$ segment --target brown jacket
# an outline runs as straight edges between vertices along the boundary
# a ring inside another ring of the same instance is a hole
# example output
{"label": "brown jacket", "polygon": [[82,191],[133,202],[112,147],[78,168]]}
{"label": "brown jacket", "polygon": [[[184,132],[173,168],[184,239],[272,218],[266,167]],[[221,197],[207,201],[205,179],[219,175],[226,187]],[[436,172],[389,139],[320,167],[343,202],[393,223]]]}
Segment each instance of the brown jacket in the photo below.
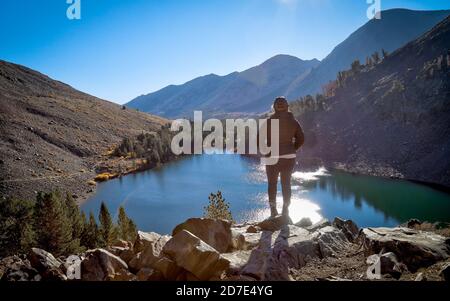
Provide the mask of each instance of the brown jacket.
{"label": "brown jacket", "polygon": [[304,143],[304,134],[302,129],[299,123],[291,112],[276,112],[269,117],[267,124],[267,144],[270,148],[271,144],[271,120],[275,119],[279,119],[279,155],[295,154]]}

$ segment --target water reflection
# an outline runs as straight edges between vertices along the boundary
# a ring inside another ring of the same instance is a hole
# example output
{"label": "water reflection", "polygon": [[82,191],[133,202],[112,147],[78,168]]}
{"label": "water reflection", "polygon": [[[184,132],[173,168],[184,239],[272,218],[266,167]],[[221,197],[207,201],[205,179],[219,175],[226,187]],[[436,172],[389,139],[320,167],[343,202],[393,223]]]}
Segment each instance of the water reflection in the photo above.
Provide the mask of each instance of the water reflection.
{"label": "water reflection", "polygon": [[[230,205],[233,215],[237,222],[260,221],[270,215],[267,198],[267,185],[264,167],[260,165],[259,161],[234,155],[215,155],[210,156],[193,156],[168,164],[161,168],[129,176],[99,184],[96,194],[81,207],[86,211],[98,212],[101,202],[106,201],[112,213],[116,212],[122,204],[141,230],[163,233],[170,233],[174,226],[191,217],[202,216],[204,207],[208,202],[207,198],[210,193],[220,189]],[[314,172],[295,172],[293,176],[290,214],[294,222],[298,221],[304,217],[309,217],[313,222],[318,221],[323,217],[331,219],[337,216],[354,220],[361,226],[393,226],[414,217],[424,220],[435,221],[450,221],[450,195],[425,186],[403,181],[388,180],[327,171],[322,168]],[[281,187],[278,187],[278,205],[280,212],[282,204]]]}
{"label": "water reflection", "polygon": [[[342,172],[335,172],[329,173],[324,167],[312,172],[305,172],[297,171],[293,173],[292,196],[290,211],[290,217],[295,223],[305,217],[309,218],[315,223],[324,217],[331,219],[338,216],[356,221],[361,226],[395,226],[412,218],[416,218],[432,222],[450,222],[450,195],[432,188],[407,181],[386,179],[367,176],[355,175]],[[257,221],[270,216],[270,210],[267,206],[263,209],[259,208],[248,214],[244,217],[251,221]],[[266,184],[266,180],[263,167],[259,166],[254,168],[250,177]],[[281,212],[282,204],[281,187],[278,185],[277,208]],[[267,202],[267,194],[259,194],[257,203]]]}

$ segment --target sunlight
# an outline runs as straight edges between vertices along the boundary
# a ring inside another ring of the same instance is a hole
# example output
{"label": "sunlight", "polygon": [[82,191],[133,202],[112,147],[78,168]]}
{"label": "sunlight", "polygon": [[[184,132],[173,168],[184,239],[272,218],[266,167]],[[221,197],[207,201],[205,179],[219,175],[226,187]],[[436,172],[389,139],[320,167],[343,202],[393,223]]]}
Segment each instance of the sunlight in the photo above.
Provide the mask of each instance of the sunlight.
{"label": "sunlight", "polygon": [[[306,199],[301,199],[293,197],[291,201],[291,204],[289,208],[289,213],[290,217],[295,224],[304,218],[309,218],[313,224],[320,221],[323,218],[319,212],[321,208],[316,204]],[[282,197],[277,198],[277,203],[281,213],[282,207],[283,202]]]}
{"label": "sunlight", "polygon": [[[321,208],[318,205],[307,199],[304,199],[293,196],[291,200],[291,204],[289,208],[290,216],[294,224],[298,222],[304,218],[309,218],[313,224],[318,222],[324,217],[319,213]],[[246,213],[244,219],[248,222],[258,222],[267,218],[270,216],[270,209],[268,207],[256,209]],[[277,209],[281,215],[282,210],[283,202],[284,201],[280,193],[277,197]],[[266,203],[266,196],[262,194],[260,200],[264,200]]]}
{"label": "sunlight", "polygon": [[320,167],[317,171],[311,172],[302,172],[298,171],[293,173],[291,177],[295,180],[300,180],[301,182],[318,180],[318,177],[323,176],[327,176],[329,175],[327,170],[323,167]]}

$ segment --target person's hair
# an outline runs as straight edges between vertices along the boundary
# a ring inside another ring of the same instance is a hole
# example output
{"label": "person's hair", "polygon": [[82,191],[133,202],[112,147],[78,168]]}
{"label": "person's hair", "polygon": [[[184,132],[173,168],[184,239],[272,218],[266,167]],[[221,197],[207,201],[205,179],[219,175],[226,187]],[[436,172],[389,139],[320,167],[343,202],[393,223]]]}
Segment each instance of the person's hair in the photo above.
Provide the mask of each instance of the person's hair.
{"label": "person's hair", "polygon": [[277,102],[284,102],[288,103],[287,99],[285,98],[287,97],[281,96],[279,97],[277,97],[274,102],[275,105]]}
{"label": "person's hair", "polygon": [[[281,96],[279,97],[277,97],[271,107],[272,112],[276,112],[275,105],[279,102],[283,102],[287,104],[289,106],[288,102],[286,98],[287,97]],[[289,108],[288,111],[290,111]]]}

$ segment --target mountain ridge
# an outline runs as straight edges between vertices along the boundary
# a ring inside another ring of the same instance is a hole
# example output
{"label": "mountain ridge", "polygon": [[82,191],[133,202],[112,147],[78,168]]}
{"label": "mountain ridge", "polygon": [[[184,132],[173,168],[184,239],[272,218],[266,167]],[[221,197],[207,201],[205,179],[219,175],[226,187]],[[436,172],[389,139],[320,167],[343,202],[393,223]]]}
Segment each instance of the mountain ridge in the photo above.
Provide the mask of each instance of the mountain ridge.
{"label": "mountain ridge", "polygon": [[429,31],[386,57],[382,62],[369,69],[350,76],[327,102],[326,110],[307,111],[296,115],[301,121],[305,131],[306,143],[299,156],[305,165],[314,158],[328,166],[360,174],[403,178],[450,187],[450,162],[448,154],[450,150],[450,131],[448,127],[450,120],[450,113],[448,103],[450,96],[450,17],[447,18]]}
{"label": "mountain ridge", "polygon": [[[395,51],[426,32],[450,14],[450,10],[423,11],[419,11],[404,9],[392,9],[383,11],[381,20],[371,20],[359,28],[347,37],[343,42],[339,44],[331,51],[329,55],[322,60],[321,64],[310,73],[307,78],[298,85],[288,96],[295,99],[295,98],[309,94],[314,94],[321,91],[322,86],[329,81],[335,79],[338,72],[347,69],[353,61],[357,59],[364,63],[366,58],[376,51],[381,52],[382,49],[389,52]],[[400,28],[402,28],[402,34],[397,34]],[[409,26],[404,26],[405,22]]]}
{"label": "mountain ridge", "polygon": [[[173,117],[179,117],[185,115],[189,115],[187,110],[181,110],[177,111],[177,107],[188,106],[190,111],[203,109],[205,111],[213,113],[218,113],[225,108],[232,110],[234,105],[232,101],[236,98],[238,94],[246,94],[253,102],[261,97],[261,95],[269,94],[274,97],[281,95],[283,88],[296,78],[303,76],[319,63],[318,59],[306,60],[302,60],[296,57],[289,55],[277,55],[256,66],[245,70],[241,72],[233,72],[223,76],[212,74],[199,77],[180,85],[171,85],[152,93],[138,97],[126,104],[127,106],[148,112],[149,111],[157,112],[158,115]],[[185,95],[191,95],[200,90],[203,94],[200,96],[200,100],[193,99],[189,99],[189,103],[185,101]],[[253,103],[244,100],[240,105],[243,106],[251,107]],[[274,84],[270,87],[266,87],[265,82],[270,79]],[[269,105],[266,102],[262,107]]]}
{"label": "mountain ridge", "polygon": [[0,191],[2,196],[35,199],[35,191],[52,191],[56,188],[82,197],[95,188],[88,185],[88,181],[95,177],[97,164],[105,153],[124,138],[134,136],[146,131],[155,131],[168,122],[166,119],[133,110],[125,109],[121,106],[95,97],[79,91],[64,83],[54,80],[43,74],[23,66],[0,60],[0,143]]}
{"label": "mountain ridge", "polygon": [[[428,11],[416,11],[404,9],[390,9],[382,12],[382,20],[371,20],[350,34],[343,42],[336,46],[330,54],[320,62],[316,59],[304,61],[290,55],[278,55],[271,58],[259,65],[240,72],[234,72],[219,78],[210,78],[198,77],[184,84],[175,86],[171,85],[155,92],[139,96],[125,105],[141,110],[168,117],[182,117],[191,116],[193,110],[202,110],[208,115],[224,115],[231,113],[257,114],[268,110],[274,98],[281,95],[287,96],[291,101],[307,94],[314,94],[320,92],[323,86],[335,78],[338,71],[347,69],[355,59],[359,59],[363,62],[366,57],[382,49],[392,52],[429,30],[440,21],[450,14],[450,10]],[[261,66],[277,69],[273,62],[279,62],[278,74],[282,73],[284,66],[290,76],[285,77],[282,86],[278,81],[266,83],[268,89],[264,90],[263,81],[258,81],[259,85],[253,85],[254,81],[263,80],[265,74],[264,71],[257,72]],[[311,62],[311,68],[302,69],[295,73],[295,59],[305,62]],[[243,73],[245,77],[237,84],[231,83]]]}

